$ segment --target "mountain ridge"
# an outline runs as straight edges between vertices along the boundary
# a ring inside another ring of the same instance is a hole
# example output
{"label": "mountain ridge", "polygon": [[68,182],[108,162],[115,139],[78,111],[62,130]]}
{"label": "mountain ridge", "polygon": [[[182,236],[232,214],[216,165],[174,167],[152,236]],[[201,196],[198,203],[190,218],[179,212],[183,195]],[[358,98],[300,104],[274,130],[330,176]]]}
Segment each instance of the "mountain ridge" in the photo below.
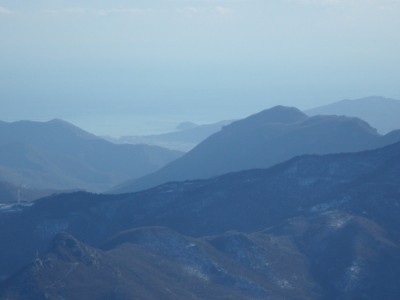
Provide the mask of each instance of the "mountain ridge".
{"label": "mountain ridge", "polygon": [[330,210],[338,210],[367,217],[384,227],[393,239],[400,240],[400,235],[395,228],[399,226],[397,201],[400,169],[400,164],[391,162],[399,160],[400,142],[381,149],[349,154],[315,155],[301,156],[267,169],[252,170],[229,174],[211,179],[170,183],[148,190],[132,194],[110,195],[99,195],[84,193],[63,194],[38,200],[32,207],[5,213],[0,212],[2,225],[9,230],[0,234],[0,241],[12,234],[13,239],[0,250],[0,257],[9,257],[7,261],[0,262],[1,271],[11,270],[17,259],[17,265],[24,262],[19,255],[9,249],[23,249],[25,259],[32,257],[37,249],[42,249],[56,233],[66,230],[78,238],[91,245],[98,246],[117,233],[134,227],[163,226],[192,237],[219,234],[231,230],[246,232],[261,230],[298,215],[306,216]]}
{"label": "mountain ridge", "polygon": [[321,116],[309,117],[296,108],[290,108],[278,106],[271,109],[268,109],[244,119],[234,122],[208,138],[182,157],[168,164],[159,170],[141,178],[124,183],[112,189],[111,193],[131,192],[152,187],[170,181],[175,181],[191,179],[204,179],[232,172],[248,169],[269,167],[298,155],[307,154],[323,154],[343,152],[354,152],[381,147],[398,140],[399,134],[393,134],[390,138],[380,135],[366,122],[354,117],[336,116]]}
{"label": "mountain ridge", "polygon": [[378,96],[372,96],[363,98],[350,100],[348,99],[343,100],[326,105],[307,110],[304,112],[312,116],[324,114],[335,115],[344,115],[353,117],[357,117],[366,121],[374,127],[378,129],[383,135],[392,131],[400,129],[400,122],[398,117],[400,114],[400,101],[395,99]]}
{"label": "mountain ridge", "polygon": [[29,187],[49,189],[88,189],[94,191],[104,190],[121,181],[134,175],[136,177],[147,173],[180,156],[180,152],[167,150],[159,147],[143,145],[114,145],[67,122],[57,119],[46,122],[22,121],[8,123],[3,121],[0,125],[0,180],[9,181],[16,184],[22,184]]}

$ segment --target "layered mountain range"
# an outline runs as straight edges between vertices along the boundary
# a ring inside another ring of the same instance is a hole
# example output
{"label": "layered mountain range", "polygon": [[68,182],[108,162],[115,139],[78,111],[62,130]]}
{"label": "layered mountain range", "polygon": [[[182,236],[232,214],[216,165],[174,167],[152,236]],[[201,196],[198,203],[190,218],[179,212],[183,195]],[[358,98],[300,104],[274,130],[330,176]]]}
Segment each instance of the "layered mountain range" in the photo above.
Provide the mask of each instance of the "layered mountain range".
{"label": "layered mountain range", "polygon": [[182,153],[153,146],[143,145],[115,145],[85,131],[71,124],[61,120],[54,120],[47,122],[20,121],[12,123],[0,122],[0,180],[9,182],[18,186],[22,185],[28,188],[41,189],[56,189],[60,190],[73,189],[84,189],[92,191],[102,191],[108,189],[117,184],[133,177],[139,177],[156,170],[165,164],[179,157]]}
{"label": "layered mountain range", "polygon": [[[116,192],[142,191],[112,195],[77,192],[51,195],[33,202],[21,201],[23,187],[2,183],[0,188],[11,202],[0,204],[0,299],[118,299],[212,299],[398,299],[400,295],[398,280],[400,276],[400,188],[400,130],[381,135],[367,123],[358,118],[330,115],[309,117],[295,108],[277,106],[226,126],[186,154],[152,174],[119,187]],[[148,164],[150,157],[157,162],[171,152],[157,152],[140,156],[129,147],[144,147],[141,151],[149,151],[147,146],[113,145],[64,122],[56,120],[48,123],[25,122],[0,124],[2,161],[26,176],[28,168],[35,180],[50,171],[44,161],[60,169],[65,178],[91,178],[91,187],[100,182],[94,174],[102,174],[109,184],[115,173]],[[50,177],[43,176],[44,180],[59,180],[56,172]],[[197,128],[192,124],[184,124],[182,131]],[[27,154],[20,145],[26,145],[33,150]],[[89,165],[92,173],[85,173]],[[17,203],[10,198],[17,196]]]}
{"label": "layered mountain range", "polygon": [[[387,98],[379,96],[372,96],[358,99],[348,99],[339,101],[326,105],[310,109],[304,111],[308,116],[325,115],[339,115],[359,118],[367,122],[373,127],[377,129],[379,133],[385,134],[395,130],[400,129],[400,101],[395,99]],[[171,149],[175,149],[186,152],[192,149],[201,142],[213,134],[221,130],[223,126],[228,125],[234,121],[222,121],[217,123],[200,125],[190,122],[184,122],[178,125],[175,131],[159,134],[136,136],[123,136],[117,139],[110,137],[106,138],[115,143],[147,144],[160,146]]]}
{"label": "layered mountain range", "polygon": [[154,145],[170,149],[174,149],[182,151],[189,151],[208,137],[219,131],[225,126],[231,123],[233,121],[220,121],[220,122],[209,124],[199,125],[189,122],[185,122],[178,125],[175,131],[166,133],[140,136],[124,136],[112,141],[119,143],[142,144]]}
{"label": "layered mountain range", "polygon": [[153,173],[124,183],[111,190],[115,193],[131,192],[153,187],[160,184],[172,181],[192,179],[204,179],[232,172],[256,168],[265,168],[303,154],[324,154],[346,152],[354,152],[381,147],[400,140],[400,131],[394,131],[386,135],[381,135],[367,123],[361,119],[343,116],[319,116],[309,117],[298,109],[289,107],[276,106],[226,126],[220,131],[211,136],[180,158],[170,163]]}
{"label": "layered mountain range", "polygon": [[351,100],[347,99],[304,111],[305,113],[311,116],[318,115],[343,115],[353,117],[357,117],[366,121],[372,126],[382,133],[387,133],[394,130],[400,129],[400,100],[376,96],[369,97]]}
{"label": "layered mountain range", "polygon": [[0,212],[1,231],[0,268],[3,281],[0,288],[0,299],[90,299],[338,299],[397,299],[400,294],[398,279],[400,275],[400,218],[400,142],[380,149],[356,153],[300,156],[267,169],[249,170],[204,180],[169,183],[153,189],[132,194],[112,195],[96,195],[82,192],[55,196],[42,199],[29,206],[19,206]]}

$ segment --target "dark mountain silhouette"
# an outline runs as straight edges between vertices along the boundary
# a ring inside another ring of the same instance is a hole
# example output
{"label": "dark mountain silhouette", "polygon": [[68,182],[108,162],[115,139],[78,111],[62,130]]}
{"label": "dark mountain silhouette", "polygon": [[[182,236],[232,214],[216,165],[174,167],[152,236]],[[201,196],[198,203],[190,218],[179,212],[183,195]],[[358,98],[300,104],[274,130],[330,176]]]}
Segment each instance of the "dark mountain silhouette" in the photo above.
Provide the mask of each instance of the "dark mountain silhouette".
{"label": "dark mountain silhouette", "polygon": [[280,106],[277,106],[226,126],[219,132],[210,137],[188,153],[157,171],[141,178],[129,181],[113,189],[112,192],[117,193],[137,191],[171,181],[208,178],[230,172],[256,168],[265,168],[289,159],[298,155],[309,154],[322,154],[346,152],[353,152],[380,147],[399,140],[400,134],[394,134],[389,137],[379,135],[376,130],[360,119],[341,116],[321,116],[309,117],[297,109]]}
{"label": "dark mountain silhouette", "polygon": [[372,126],[382,133],[387,133],[393,130],[400,129],[400,101],[393,99],[376,96],[370,97],[352,100],[344,100],[305,111],[309,116],[318,115],[344,115],[352,117],[357,117],[366,121]]}
{"label": "dark mountain silhouette", "polygon": [[69,123],[59,120],[53,120],[45,123],[26,121],[10,123],[0,122],[0,179],[18,185],[22,184],[27,187],[38,189],[85,189],[93,191],[100,191],[109,188],[118,183],[131,177],[139,177],[155,170],[180,156],[180,152],[167,150],[162,148],[144,145],[116,145],[99,138]]}
{"label": "dark mountain silhouette", "polygon": [[268,299],[397,299],[400,294],[398,279],[400,275],[400,218],[400,142],[384,148],[357,153],[301,156],[267,169],[249,170],[204,180],[169,183],[150,190],[132,194],[112,195],[96,195],[82,192],[55,196],[39,200],[33,205],[0,212],[0,240],[5,242],[0,249],[0,276],[6,279],[0,287],[0,299],[42,299],[45,294],[51,299],[58,297],[81,299],[106,297],[117,299]]}
{"label": "dark mountain silhouette", "polygon": [[180,123],[177,127],[177,131],[162,134],[141,136],[124,136],[114,141],[120,143],[145,144],[154,145],[170,149],[174,149],[182,151],[189,151],[208,137],[222,129],[222,127],[231,123],[233,121],[223,121],[211,124],[199,125],[189,122]]}

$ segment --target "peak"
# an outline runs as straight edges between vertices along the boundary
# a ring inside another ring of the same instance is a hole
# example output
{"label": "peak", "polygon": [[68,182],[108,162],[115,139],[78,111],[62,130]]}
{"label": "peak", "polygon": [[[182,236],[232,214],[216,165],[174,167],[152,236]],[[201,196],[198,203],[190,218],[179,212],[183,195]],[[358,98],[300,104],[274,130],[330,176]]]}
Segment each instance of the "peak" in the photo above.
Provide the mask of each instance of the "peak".
{"label": "peak", "polygon": [[298,109],[294,107],[290,107],[278,105],[268,109],[262,111],[255,115],[256,116],[257,115],[261,117],[268,118],[272,120],[281,121],[289,121],[293,119],[308,117],[305,114]]}
{"label": "peak", "polygon": [[376,129],[371,126],[370,124],[363,120],[359,118],[355,117],[351,117],[340,115],[341,116],[335,115],[317,115],[308,119],[306,123],[304,124],[319,123],[323,123],[336,124],[341,126],[345,128],[352,129],[350,128],[356,129],[356,128],[362,131],[367,132],[371,134],[376,135],[378,134]]}
{"label": "peak", "polygon": [[52,244],[50,248],[50,252],[56,255],[58,258],[68,262],[77,262],[90,263],[93,258],[91,249],[83,244],[70,234],[65,232],[61,232],[53,238]]}
{"label": "peak", "polygon": [[252,130],[255,128],[262,127],[269,124],[292,124],[302,122],[308,119],[309,117],[298,109],[294,107],[288,107],[279,105],[252,115],[244,119],[234,122],[229,125],[224,127],[225,130],[235,130],[240,129]]}
{"label": "peak", "polygon": [[10,122],[2,122],[0,121],[2,124],[6,124],[12,126],[23,126],[21,127],[27,126],[31,127],[32,126],[41,126],[54,125],[73,126],[72,124],[60,119],[54,119],[47,121],[27,120],[21,120]]}
{"label": "peak", "polygon": [[358,102],[367,104],[372,105],[380,105],[378,106],[385,105],[395,105],[397,108],[399,104],[400,106],[400,101],[392,98],[390,98],[379,96],[372,96],[368,97],[359,99],[351,100],[354,102]]}
{"label": "peak", "polygon": [[296,111],[301,112],[300,110],[295,107],[292,107],[280,105],[277,105],[275,106],[265,110],[266,111]]}
{"label": "peak", "polygon": [[360,98],[354,99],[346,99],[330,104],[375,104],[390,103],[399,103],[400,101],[394,99],[381,96],[369,96],[367,97]]}
{"label": "peak", "polygon": [[365,97],[357,99],[351,100],[354,101],[380,101],[393,100],[395,99],[386,98],[388,97],[378,96],[367,96],[369,97]]}
{"label": "peak", "polygon": [[69,124],[69,123],[61,119],[56,118],[51,120],[50,120],[47,122],[45,123],[54,124]]}
{"label": "peak", "polygon": [[80,242],[74,237],[70,234],[66,232],[62,232],[58,234],[53,238],[52,245],[51,249],[55,252],[60,254],[60,250],[64,250],[67,249],[71,250],[76,248],[80,246]]}
{"label": "peak", "polygon": [[302,121],[309,117],[298,109],[294,107],[288,107],[279,105],[262,111],[249,117],[245,120],[258,122],[273,123],[293,123],[297,122]]}
{"label": "peak", "polygon": [[304,115],[304,113],[300,110],[298,108],[289,106],[288,106],[279,105],[275,106],[265,110],[263,111],[265,112],[270,111],[268,112],[283,113],[288,114],[288,113],[300,115]]}
{"label": "peak", "polygon": [[61,119],[53,119],[43,123],[50,125],[66,127],[71,128],[75,128],[78,126],[73,125],[73,124]]}
{"label": "peak", "polygon": [[194,128],[198,126],[198,125],[192,122],[183,122],[179,124],[176,128],[178,130],[186,130]]}
{"label": "peak", "polygon": [[90,139],[97,138],[96,136],[69,122],[61,119],[53,119],[42,124],[46,124],[49,128],[57,128],[58,130],[62,130],[70,132],[77,136],[79,136],[83,138],[88,138]]}

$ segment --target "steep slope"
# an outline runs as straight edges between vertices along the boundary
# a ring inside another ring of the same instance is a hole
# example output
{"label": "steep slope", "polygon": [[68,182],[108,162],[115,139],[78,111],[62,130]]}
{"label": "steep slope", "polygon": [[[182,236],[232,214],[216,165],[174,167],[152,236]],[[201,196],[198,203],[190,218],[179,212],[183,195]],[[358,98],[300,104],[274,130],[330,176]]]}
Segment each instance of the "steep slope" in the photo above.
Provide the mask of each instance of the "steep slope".
{"label": "steep slope", "polygon": [[136,144],[145,144],[154,145],[170,149],[174,149],[182,151],[188,151],[213,134],[219,131],[225,126],[231,123],[233,121],[223,121],[211,124],[199,125],[187,122],[178,125],[177,130],[173,132],[155,135],[139,136],[124,136],[118,139],[117,142]]}
{"label": "steep slope", "polygon": [[387,133],[393,130],[400,129],[400,101],[393,99],[375,96],[352,100],[344,100],[305,111],[309,116],[320,115],[344,115],[352,117],[357,117],[366,121],[372,126],[382,133]]}
{"label": "steep slope", "polygon": [[130,181],[114,188],[112,192],[117,193],[137,191],[171,181],[208,178],[230,172],[256,168],[265,168],[289,159],[298,155],[309,154],[322,154],[346,152],[353,152],[380,147],[389,144],[399,136],[394,134],[390,139],[377,134],[376,130],[360,119],[340,116],[321,116],[309,117],[295,108],[277,106],[226,126],[219,132],[210,137],[188,153],[157,171],[142,178]]}
{"label": "steep slope", "polygon": [[341,154],[321,156],[302,156],[271,168],[234,173],[208,180],[166,184],[157,188],[134,194],[116,195],[97,195],[85,193],[64,194],[40,200],[30,207],[17,207],[0,212],[0,227],[7,229],[0,232],[0,241],[6,241],[0,249],[0,262],[0,278],[7,277],[32,260],[37,252],[43,253],[54,236],[59,232],[67,231],[86,243],[99,247],[109,238],[120,232],[134,227],[155,226],[164,226],[186,235],[197,236],[218,235],[231,230],[246,232],[260,231],[279,224],[290,218],[302,217],[307,218],[330,211],[338,211],[350,215],[361,216],[381,226],[394,243],[400,242],[400,220],[398,216],[400,212],[400,142],[382,149],[352,154]]}
{"label": "steep slope", "polygon": [[77,188],[95,191],[103,190],[131,177],[138,177],[155,170],[180,156],[179,152],[143,145],[116,145],[99,138],[61,120],[54,120],[44,123],[28,121],[23,121],[12,123],[0,122],[0,180],[8,181],[17,185],[22,184],[30,188],[73,189]]}

